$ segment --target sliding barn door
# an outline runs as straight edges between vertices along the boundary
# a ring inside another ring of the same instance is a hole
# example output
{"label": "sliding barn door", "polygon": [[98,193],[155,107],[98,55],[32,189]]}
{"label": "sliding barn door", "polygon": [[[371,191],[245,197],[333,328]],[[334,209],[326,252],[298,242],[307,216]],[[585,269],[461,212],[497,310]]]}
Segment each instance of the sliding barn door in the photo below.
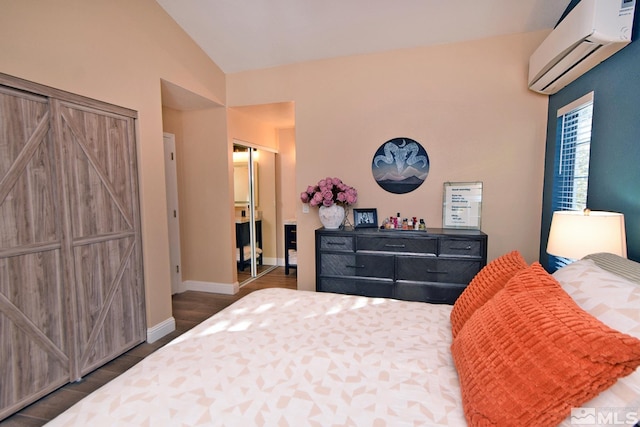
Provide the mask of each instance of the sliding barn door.
{"label": "sliding barn door", "polygon": [[62,235],[60,213],[55,151],[51,138],[49,104],[46,98],[13,90],[0,85],[0,419],[69,381],[68,336],[65,331],[70,320],[65,301],[68,296],[64,286],[62,266]]}
{"label": "sliding barn door", "polygon": [[59,387],[82,376],[145,340],[145,318],[135,139],[135,112],[0,74],[0,420]]}
{"label": "sliding barn door", "polygon": [[72,305],[76,319],[74,349],[76,365],[72,366],[72,375],[80,376],[112,359],[145,339],[145,319],[138,203],[134,119],[65,102],[53,101],[55,138],[60,147],[62,169],[63,215],[66,220],[63,225],[64,234],[67,238],[64,242],[66,280],[74,287]]}

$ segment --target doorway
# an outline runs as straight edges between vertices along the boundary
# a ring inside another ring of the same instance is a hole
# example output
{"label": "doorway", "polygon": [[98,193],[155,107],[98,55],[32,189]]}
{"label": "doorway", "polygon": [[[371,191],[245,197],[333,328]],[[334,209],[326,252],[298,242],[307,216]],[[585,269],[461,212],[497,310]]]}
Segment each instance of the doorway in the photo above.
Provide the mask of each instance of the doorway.
{"label": "doorway", "polygon": [[277,265],[276,248],[276,214],[275,195],[276,191],[275,172],[275,153],[251,143],[243,141],[234,140],[233,149],[235,229],[236,238],[235,243],[236,263],[238,279],[240,286],[275,269]]}
{"label": "doorway", "polygon": [[[285,224],[295,223],[296,209],[298,201],[295,180],[295,106],[293,101],[268,104],[234,106],[228,108],[228,133],[231,137],[231,151],[233,151],[233,144],[256,149],[258,157],[257,162],[257,201],[262,220],[263,254],[263,266],[258,265],[258,274],[262,273],[261,268],[268,266],[285,266],[284,246],[285,234]],[[238,284],[245,282],[242,271],[236,276]],[[237,206],[236,211],[237,216],[241,216],[241,207]],[[269,217],[269,212],[273,212],[273,217]],[[234,269],[236,264],[234,259]],[[244,274],[248,272],[248,267]]]}

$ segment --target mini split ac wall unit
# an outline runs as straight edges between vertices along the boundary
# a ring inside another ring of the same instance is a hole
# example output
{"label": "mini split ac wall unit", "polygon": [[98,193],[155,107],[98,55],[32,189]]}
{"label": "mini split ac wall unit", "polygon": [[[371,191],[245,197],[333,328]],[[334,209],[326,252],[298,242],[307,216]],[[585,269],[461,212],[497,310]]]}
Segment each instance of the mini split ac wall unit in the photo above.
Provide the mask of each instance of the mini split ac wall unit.
{"label": "mini split ac wall unit", "polygon": [[555,93],[630,43],[636,0],[581,0],[549,35],[532,55],[529,62],[529,89],[544,94],[551,94]]}

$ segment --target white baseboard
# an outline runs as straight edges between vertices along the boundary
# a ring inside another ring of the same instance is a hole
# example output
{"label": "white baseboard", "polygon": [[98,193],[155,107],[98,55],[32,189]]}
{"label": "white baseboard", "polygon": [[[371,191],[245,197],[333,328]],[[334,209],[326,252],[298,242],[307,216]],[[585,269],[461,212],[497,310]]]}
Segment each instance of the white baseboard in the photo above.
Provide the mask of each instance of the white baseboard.
{"label": "white baseboard", "polygon": [[239,285],[237,282],[233,284],[218,283],[210,282],[188,280],[182,282],[182,291],[192,290],[197,291],[230,295],[236,294],[239,290]]}
{"label": "white baseboard", "polygon": [[277,265],[278,259],[274,257],[264,257],[263,260],[263,264],[266,265]]}
{"label": "white baseboard", "polygon": [[175,319],[171,317],[152,327],[147,329],[147,342],[152,343],[169,334],[175,330],[176,326]]}

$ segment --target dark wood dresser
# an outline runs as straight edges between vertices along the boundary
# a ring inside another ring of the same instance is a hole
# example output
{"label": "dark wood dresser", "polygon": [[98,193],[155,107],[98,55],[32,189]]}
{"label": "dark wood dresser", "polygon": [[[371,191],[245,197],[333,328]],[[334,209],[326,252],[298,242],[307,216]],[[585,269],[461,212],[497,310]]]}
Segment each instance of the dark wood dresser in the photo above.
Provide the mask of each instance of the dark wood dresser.
{"label": "dark wood dresser", "polygon": [[323,228],[316,230],[316,291],[330,292],[436,303],[453,304],[474,276],[487,264],[487,234],[477,230],[431,229],[424,231],[408,231],[369,229],[357,230],[348,227],[341,230],[327,230]]}

